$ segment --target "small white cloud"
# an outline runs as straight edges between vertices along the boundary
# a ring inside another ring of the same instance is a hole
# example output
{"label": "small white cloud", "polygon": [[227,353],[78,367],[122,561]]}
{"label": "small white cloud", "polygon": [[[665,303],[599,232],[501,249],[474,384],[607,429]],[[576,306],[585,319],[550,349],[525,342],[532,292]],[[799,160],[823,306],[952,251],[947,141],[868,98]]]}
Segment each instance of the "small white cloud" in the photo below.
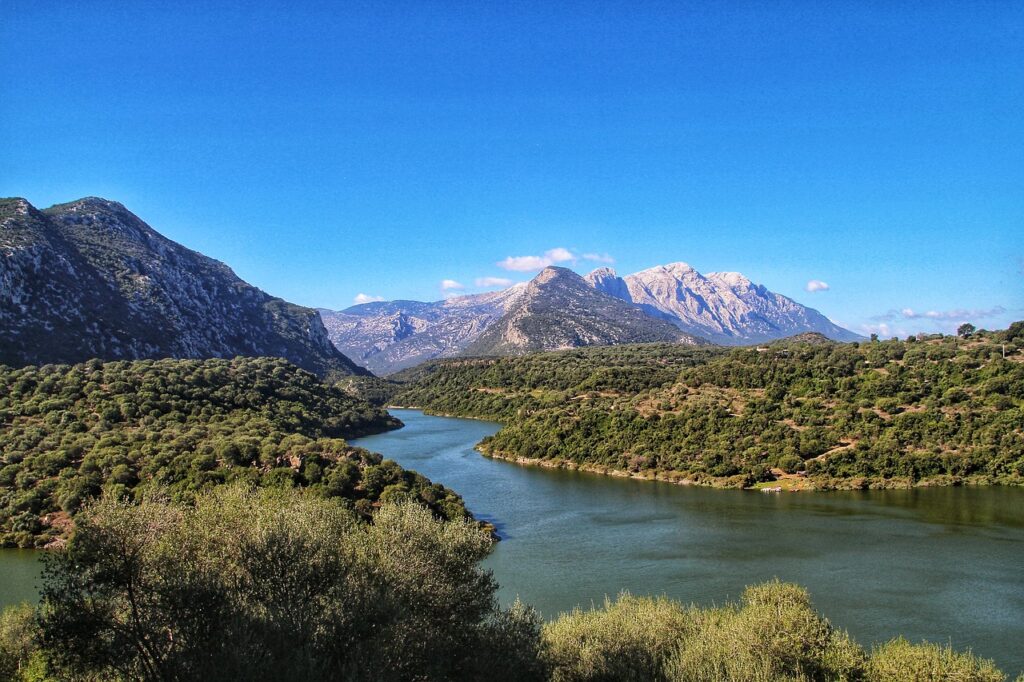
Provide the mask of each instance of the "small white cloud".
{"label": "small white cloud", "polygon": [[479,288],[498,287],[507,287],[512,285],[513,281],[507,278],[495,277],[482,277],[475,280],[475,286]]}
{"label": "small white cloud", "polygon": [[868,335],[872,334],[876,334],[881,337],[890,337],[893,335],[891,326],[883,322],[878,324],[864,324],[860,327],[863,333]]}
{"label": "small white cloud", "polygon": [[560,247],[549,250],[545,253],[545,257],[548,258],[554,262],[558,262],[571,261],[576,259],[576,257],[570,250]]}
{"label": "small white cloud", "polygon": [[446,291],[451,290],[460,290],[466,288],[463,284],[457,281],[450,279],[445,279],[441,281],[440,286],[441,289]]}
{"label": "small white cloud", "polygon": [[988,309],[954,309],[942,311],[930,310],[920,313],[908,307],[895,311],[890,311],[883,315],[875,316],[875,320],[892,320],[901,317],[905,319],[928,319],[942,321],[964,321],[974,319],[982,319],[994,317],[1004,314],[1007,310],[1002,306],[995,306]]}
{"label": "small white cloud", "polygon": [[496,264],[504,270],[523,272],[538,270],[557,263],[577,260],[576,256],[569,250],[562,247],[557,247],[546,251],[542,256],[509,256]]}
{"label": "small white cloud", "polygon": [[522,256],[514,257],[510,256],[496,264],[503,269],[514,271],[528,271],[541,269],[552,263],[539,256]]}
{"label": "small white cloud", "polygon": [[355,304],[362,304],[381,301],[385,300],[384,297],[380,296],[369,295],[364,293],[358,293],[353,300]]}
{"label": "small white cloud", "polygon": [[807,282],[804,289],[808,292],[828,291],[830,288],[829,284],[821,280],[813,279]]}
{"label": "small white cloud", "polygon": [[581,257],[586,260],[608,264],[612,264],[615,263],[615,259],[606,253],[602,254],[594,253],[585,253]]}

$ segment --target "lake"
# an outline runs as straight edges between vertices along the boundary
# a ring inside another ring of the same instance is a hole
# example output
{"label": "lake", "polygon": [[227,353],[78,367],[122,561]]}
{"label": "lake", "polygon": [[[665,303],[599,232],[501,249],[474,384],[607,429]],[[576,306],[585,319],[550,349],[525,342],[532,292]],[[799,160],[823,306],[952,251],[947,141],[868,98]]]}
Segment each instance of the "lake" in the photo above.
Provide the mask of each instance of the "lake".
{"label": "lake", "polygon": [[461,493],[476,516],[494,523],[503,539],[486,563],[501,585],[501,598],[507,602],[519,596],[549,617],[576,606],[589,607],[625,589],[637,594],[665,594],[680,601],[710,605],[736,599],[747,585],[775,577],[807,586],[818,609],[867,647],[901,633],[913,642],[925,639],[973,649],[1015,675],[1024,669],[1024,489],[996,487],[768,494],[754,491],[718,490],[615,478],[586,473],[526,467],[481,456],[472,447],[500,425],[474,420],[433,417],[411,410],[391,410],[407,427],[354,441]]}
{"label": "lake", "polygon": [[[567,471],[525,467],[481,456],[472,446],[500,427],[491,422],[426,416],[415,410],[392,410],[407,425],[403,429],[352,441],[420,472],[462,494],[474,514],[495,524],[503,538],[486,562],[501,585],[500,598],[508,603],[518,595],[550,618],[576,606],[589,607],[625,589],[637,594],[664,594],[688,603],[717,604],[738,598],[744,586],[775,577],[807,586],[818,609],[867,647],[901,633],[912,641],[926,639],[976,651],[1014,675],[1024,668],[1024,489],[994,487],[781,494],[685,487]],[[36,551],[0,550],[0,605],[35,599],[40,568]]]}

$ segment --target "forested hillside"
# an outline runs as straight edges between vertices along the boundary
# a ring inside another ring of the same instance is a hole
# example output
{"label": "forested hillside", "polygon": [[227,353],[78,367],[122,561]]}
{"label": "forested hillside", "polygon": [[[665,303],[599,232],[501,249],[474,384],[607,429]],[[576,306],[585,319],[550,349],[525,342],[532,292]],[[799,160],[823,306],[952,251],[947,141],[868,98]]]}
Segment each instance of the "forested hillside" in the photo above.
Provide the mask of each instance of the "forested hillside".
{"label": "forested hillside", "polygon": [[398,427],[400,421],[337,388],[325,386],[315,376],[280,359],[237,358],[233,360],[146,360],[18,368],[0,367],[0,545],[38,546],[64,534],[82,503],[101,493],[136,500],[159,488],[178,500],[187,500],[198,491],[229,481],[245,481],[265,486],[308,487],[321,496],[346,498],[364,516],[381,499],[415,497],[445,518],[463,518],[467,513],[456,494],[369,451],[351,447],[343,439]]}
{"label": "forested hillside", "polygon": [[1024,473],[1024,323],[1016,323],[1004,332],[979,332],[965,338],[947,336],[841,344],[809,334],[765,346],[727,350],[666,345],[643,345],[566,351],[514,358],[443,360],[394,375],[399,384],[391,402],[439,413],[487,418],[503,422],[504,428],[479,446],[487,454],[524,462],[632,473],[636,476],[719,485],[749,486],[786,477],[786,486],[830,488],[973,482],[1021,483]]}

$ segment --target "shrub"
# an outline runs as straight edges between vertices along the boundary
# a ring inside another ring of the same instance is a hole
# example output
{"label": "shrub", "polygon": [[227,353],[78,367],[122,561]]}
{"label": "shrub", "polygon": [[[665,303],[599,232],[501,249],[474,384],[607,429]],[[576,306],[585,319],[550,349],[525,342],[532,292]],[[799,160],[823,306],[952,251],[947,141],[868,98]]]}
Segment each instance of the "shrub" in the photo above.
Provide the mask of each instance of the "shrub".
{"label": "shrub", "polygon": [[545,657],[552,670],[552,679],[561,682],[592,680],[653,680],[666,679],[662,671],[666,661],[680,641],[692,627],[693,613],[676,602],[665,598],[635,597],[623,592],[616,601],[606,600],[603,609],[577,610],[562,616],[544,628]]}
{"label": "shrub", "polygon": [[[80,674],[138,679],[355,680],[456,679],[474,675],[503,655],[515,679],[537,678],[539,624],[530,610],[502,610],[496,605],[494,579],[478,565],[490,546],[489,536],[470,520],[441,521],[420,504],[383,505],[369,526],[336,501],[290,488],[256,490],[231,484],[197,496],[194,507],[178,506],[152,496],[136,506],[105,498],[83,511],[68,549],[50,555],[45,581],[42,634],[48,656],[57,665]],[[511,651],[495,651],[494,641],[519,648]]]}
{"label": "shrub", "polygon": [[872,682],[1001,682],[1006,679],[1003,673],[997,669],[992,661],[977,657],[970,652],[956,652],[950,645],[943,646],[930,643],[913,644],[900,637],[875,648],[868,662],[868,679]]}
{"label": "shrub", "polygon": [[695,626],[689,637],[683,640],[665,668],[668,679],[680,682],[819,680],[858,680],[863,672],[864,653],[844,632],[834,629],[827,621],[814,611],[806,591],[795,585],[774,581],[749,588],[744,592],[740,606],[695,612]]}
{"label": "shrub", "polygon": [[45,661],[40,650],[40,646],[34,608],[28,604],[7,607],[0,614],[0,679],[24,681],[44,679],[46,671]]}

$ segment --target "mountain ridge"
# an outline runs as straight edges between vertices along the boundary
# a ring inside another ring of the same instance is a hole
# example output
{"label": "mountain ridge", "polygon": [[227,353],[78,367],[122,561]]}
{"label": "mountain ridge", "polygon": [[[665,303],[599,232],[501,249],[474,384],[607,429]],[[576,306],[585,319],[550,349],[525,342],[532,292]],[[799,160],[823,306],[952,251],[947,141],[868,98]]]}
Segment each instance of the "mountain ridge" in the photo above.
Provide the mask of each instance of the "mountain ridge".
{"label": "mountain ridge", "polygon": [[247,356],[280,356],[320,376],[369,373],[342,354],[332,343],[317,312],[270,295],[240,279],[227,265],[168,239],[117,202],[95,197],[89,197],[39,210],[22,198],[1,199],[0,208],[0,362],[13,365],[80,362],[87,359],[200,358]]}
{"label": "mountain ridge", "polygon": [[574,348],[587,346],[653,342],[679,342],[697,345],[701,341],[686,334],[669,324],[648,315],[618,298],[605,294],[587,283],[581,276],[567,268],[548,266],[529,282],[522,294],[506,310],[504,315],[491,325],[462,352],[466,355],[505,355]]}
{"label": "mountain ridge", "polygon": [[[821,313],[774,292],[736,272],[715,272],[702,275],[686,263],[678,262],[653,267],[621,278],[611,267],[599,267],[581,278],[599,292],[624,302],[659,320],[670,323],[686,334],[724,345],[747,345],[767,342],[813,331],[838,341],[855,341],[861,337],[832,323]],[[360,304],[341,311],[320,310],[333,342],[344,352],[377,373],[389,374],[432,359],[461,355],[519,300],[529,283],[520,283],[506,290],[453,297],[435,303],[399,300]]]}
{"label": "mountain ridge", "polygon": [[600,268],[584,277],[596,288],[639,306],[651,315],[671,321],[683,330],[723,345],[743,345],[766,342],[805,332],[818,332],[838,341],[853,341],[863,338],[836,325],[819,312],[753,282],[739,272],[713,272],[703,275],[684,261],[649,268],[620,278],[611,268]]}

